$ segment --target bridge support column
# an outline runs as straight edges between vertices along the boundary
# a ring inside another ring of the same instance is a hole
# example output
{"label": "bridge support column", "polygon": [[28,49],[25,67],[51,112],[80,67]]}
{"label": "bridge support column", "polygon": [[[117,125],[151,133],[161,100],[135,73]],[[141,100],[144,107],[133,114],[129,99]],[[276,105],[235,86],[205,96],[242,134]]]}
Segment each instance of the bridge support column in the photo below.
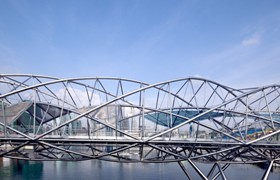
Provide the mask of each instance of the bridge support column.
{"label": "bridge support column", "polygon": [[221,174],[221,172],[225,171],[229,166],[231,164],[228,163],[226,164],[221,168],[220,172],[216,173],[214,177],[211,179],[213,180],[217,179]]}
{"label": "bridge support column", "polygon": [[227,179],[224,173],[224,170],[230,165],[228,164],[227,164],[222,167],[221,168],[220,164],[216,163],[214,163],[207,176],[208,179],[211,179],[211,177],[214,172],[217,166],[218,170],[218,172],[216,173],[212,179],[214,180],[216,179],[221,175],[223,180],[226,180]]}
{"label": "bridge support column", "polygon": [[262,180],[267,180],[269,175],[274,162],[274,160],[272,160],[269,165],[267,169],[262,178]]}
{"label": "bridge support column", "polygon": [[207,180],[208,180],[208,179],[198,167],[189,159],[187,159],[187,160],[194,169],[199,175],[202,179]]}
{"label": "bridge support column", "polygon": [[189,180],[191,180],[191,178],[187,171],[187,170],[184,166],[181,161],[178,161],[178,163],[181,168],[185,174],[187,176]]}
{"label": "bridge support column", "polygon": [[227,179],[223,171],[223,170],[218,163],[216,163],[221,175],[223,180],[227,180]]}
{"label": "bridge support column", "polygon": [[216,163],[215,163],[210,170],[207,176],[207,178],[210,178],[212,175],[215,169],[216,165]]}

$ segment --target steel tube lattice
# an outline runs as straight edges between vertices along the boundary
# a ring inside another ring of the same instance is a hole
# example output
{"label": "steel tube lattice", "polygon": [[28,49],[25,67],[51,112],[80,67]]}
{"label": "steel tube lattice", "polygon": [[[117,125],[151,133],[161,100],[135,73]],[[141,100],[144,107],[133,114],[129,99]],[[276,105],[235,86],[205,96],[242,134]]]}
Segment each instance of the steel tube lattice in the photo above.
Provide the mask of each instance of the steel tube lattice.
{"label": "steel tube lattice", "polygon": [[[263,178],[267,178],[272,166],[280,163],[280,85],[272,85],[261,87],[242,89],[235,89],[204,78],[185,78],[151,84],[129,79],[105,77],[93,77],[60,79],[54,77],[20,74],[1,74],[0,79],[0,157],[30,160],[76,160],[97,159],[120,162],[178,162],[180,166],[186,172],[181,161],[187,161],[204,178],[225,178],[224,170],[231,164],[238,163],[269,163],[268,169]],[[195,160],[214,164],[208,175],[204,175],[195,164]]]}

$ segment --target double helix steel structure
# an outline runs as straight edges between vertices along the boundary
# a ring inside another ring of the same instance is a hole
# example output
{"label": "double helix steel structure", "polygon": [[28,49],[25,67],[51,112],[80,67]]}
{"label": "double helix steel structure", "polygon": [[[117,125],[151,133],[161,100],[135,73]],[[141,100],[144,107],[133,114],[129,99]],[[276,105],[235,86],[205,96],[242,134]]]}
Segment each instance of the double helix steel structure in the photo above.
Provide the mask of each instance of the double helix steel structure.
{"label": "double helix steel structure", "polygon": [[[235,89],[204,78],[183,78],[152,84],[129,79],[104,77],[67,78],[63,79],[37,75],[15,74],[0,74],[0,157],[28,160],[49,160],[72,161],[95,159],[120,162],[145,162],[150,163],[177,162],[185,173],[187,178],[191,179],[187,169],[182,162],[186,161],[199,174],[202,179],[215,179],[219,176],[226,180],[225,170],[232,164],[247,164],[266,163],[267,167],[262,179],[267,179],[273,165],[280,165],[280,85],[273,85],[242,89]],[[212,164],[208,173],[202,172],[196,163],[201,162]]]}

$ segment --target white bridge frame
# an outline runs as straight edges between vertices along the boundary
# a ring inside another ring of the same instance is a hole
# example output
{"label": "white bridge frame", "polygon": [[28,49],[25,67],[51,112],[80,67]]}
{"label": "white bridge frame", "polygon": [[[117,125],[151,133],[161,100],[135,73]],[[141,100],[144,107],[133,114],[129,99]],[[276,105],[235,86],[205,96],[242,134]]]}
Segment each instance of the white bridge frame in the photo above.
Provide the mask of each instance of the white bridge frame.
{"label": "white bridge frame", "polygon": [[[215,179],[220,176],[226,180],[225,170],[232,164],[249,164],[264,163],[268,165],[262,178],[267,179],[273,165],[280,165],[280,84],[244,89],[235,89],[204,78],[185,78],[150,84],[134,80],[120,78],[102,77],[69,78],[63,79],[45,76],[21,74],[0,74],[0,157],[28,160],[49,160],[72,161],[94,159],[121,162],[145,162],[150,163],[177,162],[185,173],[187,178],[192,179],[182,161],[188,162],[196,171],[202,179]],[[213,164],[208,174],[204,174],[195,163],[197,161]]]}

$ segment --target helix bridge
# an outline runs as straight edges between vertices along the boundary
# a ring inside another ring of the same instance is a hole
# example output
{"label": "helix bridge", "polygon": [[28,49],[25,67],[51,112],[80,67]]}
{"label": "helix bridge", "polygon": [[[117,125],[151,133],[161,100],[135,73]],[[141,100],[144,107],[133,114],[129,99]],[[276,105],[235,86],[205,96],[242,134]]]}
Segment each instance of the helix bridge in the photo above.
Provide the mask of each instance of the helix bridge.
{"label": "helix bridge", "polygon": [[[0,74],[0,157],[24,160],[43,161],[75,161],[95,159],[125,163],[178,163],[188,178],[192,179],[184,163],[188,163],[198,174],[203,179],[214,179],[219,178],[226,179],[225,171],[233,164],[268,164],[262,179],[268,179],[272,166],[280,166],[280,85],[275,84],[261,87],[238,89],[226,86],[210,80],[196,77],[176,79],[152,84],[129,79],[108,77],[94,77],[60,78],[37,75],[19,74]],[[207,173],[201,171],[197,163],[207,163],[212,166]]]}

